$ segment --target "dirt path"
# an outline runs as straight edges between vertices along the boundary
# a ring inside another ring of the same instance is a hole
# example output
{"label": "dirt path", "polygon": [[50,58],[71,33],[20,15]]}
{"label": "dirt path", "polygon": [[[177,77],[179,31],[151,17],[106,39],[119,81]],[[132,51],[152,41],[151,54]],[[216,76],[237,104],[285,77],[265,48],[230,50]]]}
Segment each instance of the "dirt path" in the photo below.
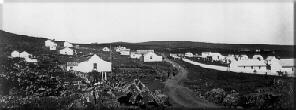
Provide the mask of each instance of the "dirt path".
{"label": "dirt path", "polygon": [[183,79],[186,79],[188,72],[185,68],[179,65],[179,64],[168,59],[163,60],[171,64],[178,69],[178,74],[174,77],[172,79],[168,79],[165,83],[166,88],[168,93],[167,93],[170,98],[176,103],[186,108],[219,108],[216,105],[208,102],[206,102],[195,96],[193,91],[188,88],[181,85],[180,83],[181,83]]}
{"label": "dirt path", "polygon": [[197,62],[191,61],[193,60],[185,59],[186,58],[182,59],[183,61],[189,63],[193,65],[198,65],[202,67],[203,68],[207,68],[214,69],[220,71],[228,71],[228,68],[223,66],[213,65],[208,65]]}

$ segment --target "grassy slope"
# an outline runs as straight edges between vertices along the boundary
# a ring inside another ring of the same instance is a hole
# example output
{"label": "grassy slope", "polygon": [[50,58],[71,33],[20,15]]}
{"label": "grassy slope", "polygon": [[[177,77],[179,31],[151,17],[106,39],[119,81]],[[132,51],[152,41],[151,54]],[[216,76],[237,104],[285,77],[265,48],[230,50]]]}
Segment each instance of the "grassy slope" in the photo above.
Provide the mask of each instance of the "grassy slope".
{"label": "grassy slope", "polygon": [[35,51],[37,50],[41,50],[42,46],[44,45],[44,41],[48,39],[44,38],[42,38],[32,37],[24,35],[19,35],[7,32],[0,30],[0,52],[2,53],[1,56],[10,54],[11,51],[14,50],[24,51],[25,50],[30,53],[39,53]]}
{"label": "grassy slope", "polygon": [[187,68],[189,72],[187,81],[185,81],[185,85],[198,85],[198,88],[201,88],[201,91],[204,92],[211,90],[213,88],[222,88],[227,91],[234,90],[238,91],[243,94],[255,92],[256,89],[264,87],[271,87],[273,83],[274,80],[282,79],[283,80],[289,81],[289,82],[294,80],[296,78],[287,78],[276,76],[269,76],[257,74],[249,74],[230,72],[218,71],[216,70],[203,68],[199,66],[196,66],[180,61],[177,62]]}

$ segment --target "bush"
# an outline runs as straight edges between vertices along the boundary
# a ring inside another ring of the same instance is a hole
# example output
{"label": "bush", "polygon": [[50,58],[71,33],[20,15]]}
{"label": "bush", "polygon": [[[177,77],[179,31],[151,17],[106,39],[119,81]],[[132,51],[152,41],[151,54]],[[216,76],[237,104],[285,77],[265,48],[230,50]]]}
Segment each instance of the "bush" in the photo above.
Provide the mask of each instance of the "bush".
{"label": "bush", "polygon": [[210,91],[206,92],[205,97],[208,101],[213,102],[217,104],[221,104],[222,103],[225,96],[226,96],[226,92],[222,89],[220,88],[216,88],[218,89],[213,89]]}
{"label": "bush", "polygon": [[240,98],[239,93],[233,90],[232,91],[231,93],[226,95],[226,96],[223,100],[223,104],[226,106],[230,106],[228,107],[235,106],[236,107],[239,103],[240,99],[239,101]]}

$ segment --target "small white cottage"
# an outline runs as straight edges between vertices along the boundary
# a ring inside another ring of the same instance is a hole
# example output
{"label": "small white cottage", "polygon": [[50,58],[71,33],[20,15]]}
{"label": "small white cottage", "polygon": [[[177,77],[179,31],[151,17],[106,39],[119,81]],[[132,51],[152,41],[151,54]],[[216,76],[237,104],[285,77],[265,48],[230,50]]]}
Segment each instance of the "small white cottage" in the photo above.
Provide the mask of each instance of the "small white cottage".
{"label": "small white cottage", "polygon": [[202,58],[206,58],[211,55],[209,54],[212,52],[202,52],[201,55]]}
{"label": "small white cottage", "polygon": [[24,50],[21,54],[20,52],[20,57],[23,58],[31,58],[32,56],[32,55],[25,51]]}
{"label": "small white cottage", "polygon": [[213,59],[211,60],[218,61],[225,59],[225,58],[222,54],[218,53],[209,53],[209,56]]}
{"label": "small white cottage", "polygon": [[239,60],[245,60],[249,59],[247,55],[243,54],[244,55],[240,55],[238,59]]}
{"label": "small white cottage", "polygon": [[67,55],[73,55],[74,54],[74,50],[68,47],[65,48],[59,51],[60,54]]}
{"label": "small white cottage", "polygon": [[143,54],[140,54],[136,52],[131,52],[130,57],[130,58],[135,59],[140,59],[142,55]]}
{"label": "small white cottage", "polygon": [[189,52],[185,53],[185,56],[188,57],[193,57],[194,56],[193,53]]}
{"label": "small white cottage", "polygon": [[58,44],[51,40],[46,40],[45,43],[45,47],[49,47],[49,50],[56,50],[57,45]]}
{"label": "small white cottage", "polygon": [[225,62],[228,64],[232,62],[237,61],[234,55],[230,54],[229,55],[225,57]]}
{"label": "small white cottage", "polygon": [[12,59],[13,58],[16,57],[20,57],[20,53],[18,51],[14,50],[11,54]]}
{"label": "small white cottage", "polygon": [[280,60],[275,58],[269,57],[266,59],[267,69],[268,70],[270,74],[274,75],[278,75],[278,72],[280,72],[282,67],[281,63],[280,65]]}
{"label": "small white cottage", "polygon": [[126,49],[126,47],[117,46],[119,47],[115,47],[116,52],[119,52]]}
{"label": "small white cottage", "polygon": [[261,61],[261,60],[265,60],[264,59],[261,55],[255,55],[254,54],[253,59],[257,59]]}
{"label": "small white cottage", "polygon": [[143,55],[143,61],[146,62],[162,62],[163,59],[162,56],[158,56],[157,54],[150,52]]}
{"label": "small white cottage", "polygon": [[67,71],[71,71],[70,70],[74,71],[78,71],[88,73],[86,72],[96,71],[102,73],[101,76],[102,74],[102,80],[107,80],[107,72],[111,72],[111,62],[107,62],[105,61],[95,54],[88,59],[88,60],[81,62],[68,62],[67,65]]}
{"label": "small white cottage", "polygon": [[279,62],[282,67],[280,71],[285,73],[286,74],[293,75],[295,71],[295,66],[294,62],[295,64],[294,59],[280,59]]}
{"label": "small white cottage", "polygon": [[45,41],[45,46],[48,47],[49,47],[55,44],[55,42],[49,39]]}
{"label": "small white cottage", "polygon": [[105,47],[101,50],[107,52],[111,50],[107,47]]}

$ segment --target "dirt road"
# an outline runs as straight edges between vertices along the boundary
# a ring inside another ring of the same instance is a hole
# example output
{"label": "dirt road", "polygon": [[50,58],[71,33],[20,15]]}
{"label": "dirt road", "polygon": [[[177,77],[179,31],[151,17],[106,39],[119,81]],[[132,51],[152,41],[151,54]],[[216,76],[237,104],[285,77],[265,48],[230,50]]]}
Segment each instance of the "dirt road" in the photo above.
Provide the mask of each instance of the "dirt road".
{"label": "dirt road", "polygon": [[182,80],[186,79],[188,72],[185,68],[179,65],[179,64],[168,59],[163,60],[171,64],[178,69],[178,74],[174,77],[172,79],[168,79],[165,83],[165,84],[167,91],[168,96],[176,103],[186,108],[220,108],[214,104],[207,102],[204,101],[197,97],[193,94],[194,92],[188,88],[181,85],[182,81]]}

